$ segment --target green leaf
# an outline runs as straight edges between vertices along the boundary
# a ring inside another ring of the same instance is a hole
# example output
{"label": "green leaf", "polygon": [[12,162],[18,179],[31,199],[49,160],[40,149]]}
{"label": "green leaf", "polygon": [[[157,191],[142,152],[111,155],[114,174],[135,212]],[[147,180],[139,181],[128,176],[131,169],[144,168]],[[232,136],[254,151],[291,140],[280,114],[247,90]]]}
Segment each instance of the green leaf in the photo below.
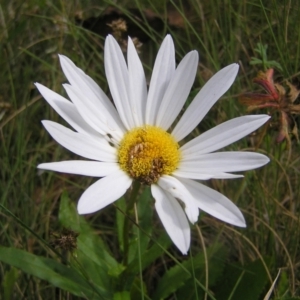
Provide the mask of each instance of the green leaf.
{"label": "green leaf", "polygon": [[[147,294],[147,289],[146,285],[144,281],[141,282],[141,278],[138,276],[136,276],[130,288],[130,299],[144,299]],[[148,297],[147,299],[149,299]]]}
{"label": "green leaf", "polygon": [[[225,247],[216,245],[207,249],[208,265],[208,286],[210,290],[223,274],[225,267],[225,263],[228,256],[228,251]],[[193,300],[196,299],[195,280],[192,275],[184,284],[183,286],[176,291],[176,295],[177,299]],[[202,257],[202,264],[194,267],[195,276],[199,281],[205,285],[205,259],[203,253],[201,253]],[[205,292],[201,286],[197,285],[197,289],[198,299],[204,299]]]}
{"label": "green leaf", "polygon": [[14,285],[18,278],[19,274],[17,269],[13,267],[11,267],[10,270],[5,273],[3,279],[2,284],[3,294],[4,300],[8,300],[12,299],[12,296]]}
{"label": "green leaf", "polygon": [[[268,276],[263,264],[262,264],[261,260],[257,260],[244,266],[240,264],[234,264],[228,265],[224,274],[224,275],[217,286],[215,290],[216,294],[216,298],[222,300],[222,299],[241,300],[239,299],[248,300],[259,299],[259,297],[263,291],[265,287],[268,282]],[[270,264],[270,260],[264,260],[269,266]]]}
{"label": "green leaf", "polygon": [[121,291],[123,292],[118,292],[113,295],[113,300],[128,300],[132,299],[130,297],[130,293],[127,291]]}
{"label": "green leaf", "polygon": [[254,57],[252,57],[250,63],[250,65],[263,64],[263,61],[260,59],[258,59]]}
{"label": "green leaf", "polygon": [[112,295],[105,289],[93,286],[80,274],[74,268],[63,265],[51,259],[37,256],[27,252],[26,251],[13,248],[9,248],[0,246],[0,260],[10,265],[20,269],[26,273],[47,281],[53,285],[69,292],[77,296],[85,297],[89,299],[106,299]]}
{"label": "green leaf", "polygon": [[258,64],[262,65],[262,66],[264,70],[270,68],[275,67],[282,71],[283,70],[281,66],[278,62],[273,60],[271,61],[269,61],[267,57],[267,53],[268,45],[264,45],[260,43],[258,43],[256,48],[253,50],[257,53],[258,53],[261,58],[262,59],[259,59],[255,57],[251,57],[250,65],[258,65]]}
{"label": "green leaf", "polygon": [[139,254],[138,249],[138,242],[140,245],[140,252],[142,257],[148,246],[153,227],[153,201],[150,189],[149,187],[146,187],[143,192],[139,198],[137,205],[139,225],[140,227],[134,226],[133,231],[133,238],[131,239],[129,251],[129,263],[138,257]]}
{"label": "green leaf", "polygon": [[[171,242],[169,237],[164,231],[164,233],[141,257],[142,271],[162,255],[165,251],[164,249],[168,248],[170,246]],[[125,271],[123,272],[122,277],[124,281],[124,283],[123,287],[126,289],[130,290],[132,287],[136,278],[136,275],[140,273],[139,258],[140,257],[136,257],[127,267]]]}
{"label": "green leaf", "polygon": [[122,252],[124,251],[124,237],[123,232],[125,216],[126,206],[126,202],[124,196],[117,201],[115,203],[116,208],[117,206],[116,215],[116,220],[118,239],[119,243],[119,247]]}
{"label": "green leaf", "polygon": [[[142,262],[142,270],[143,270],[163,254],[166,251],[163,249],[167,249],[170,245],[171,241],[169,237],[166,233],[163,233],[151,247],[146,251],[144,253],[141,258]],[[139,268],[138,257],[137,257],[128,265],[126,273],[127,272],[132,274],[136,274],[139,272]]]}
{"label": "green leaf", "polygon": [[[277,286],[278,294],[281,295],[285,295],[289,289],[289,280],[288,275],[286,270],[281,270],[281,272]],[[282,298],[285,299],[287,298]]]}
{"label": "green leaf", "polygon": [[77,252],[79,260],[85,261],[90,260],[91,263],[96,265],[101,271],[103,279],[109,274],[116,277],[124,270],[123,266],[118,264],[118,263],[109,252],[108,248],[103,241],[95,232],[90,226],[87,222],[84,217],[78,215],[77,211],[74,204],[69,200],[67,193],[63,193],[61,199],[60,203],[59,220],[63,227],[69,228],[79,233],[78,240],[77,238],[78,248]]}
{"label": "green leaf", "polygon": [[280,70],[283,71],[283,69],[281,65],[276,61],[272,60],[273,61],[268,61],[267,63],[268,67],[275,67]]}
{"label": "green leaf", "polygon": [[[164,299],[181,288],[187,281],[190,289],[192,285],[193,290],[187,294],[181,293],[185,300],[189,297],[193,297],[190,299],[194,299],[194,279],[192,277],[192,272],[194,267],[195,276],[199,280],[204,279],[205,269],[205,260],[203,252],[199,252],[195,257],[185,260],[181,265],[177,265],[168,270],[165,274],[159,281],[158,286],[152,298],[153,299]],[[209,266],[212,261],[212,259],[216,260],[213,265],[218,267],[218,261],[220,265],[224,264],[225,255],[227,255],[226,249],[218,245],[214,245],[213,247],[207,249],[208,260]],[[210,267],[211,275],[210,279],[214,282],[219,276],[222,271],[223,267],[220,267],[214,273]],[[203,287],[199,287],[200,291],[203,290]],[[190,278],[192,281],[188,282]],[[191,282],[193,283],[191,286]]]}

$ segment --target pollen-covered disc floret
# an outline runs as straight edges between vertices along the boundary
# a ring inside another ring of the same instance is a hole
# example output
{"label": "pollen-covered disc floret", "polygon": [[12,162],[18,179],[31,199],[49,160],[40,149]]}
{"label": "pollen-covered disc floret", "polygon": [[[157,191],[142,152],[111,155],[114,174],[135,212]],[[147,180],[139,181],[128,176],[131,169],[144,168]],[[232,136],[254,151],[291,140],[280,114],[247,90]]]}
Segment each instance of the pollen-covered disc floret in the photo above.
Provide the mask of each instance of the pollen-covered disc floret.
{"label": "pollen-covered disc floret", "polygon": [[121,141],[118,151],[118,158],[120,167],[132,177],[146,184],[151,184],[157,182],[161,175],[170,174],[177,168],[180,158],[179,145],[171,135],[161,128],[153,126],[145,126],[141,127],[135,128],[128,132]]}

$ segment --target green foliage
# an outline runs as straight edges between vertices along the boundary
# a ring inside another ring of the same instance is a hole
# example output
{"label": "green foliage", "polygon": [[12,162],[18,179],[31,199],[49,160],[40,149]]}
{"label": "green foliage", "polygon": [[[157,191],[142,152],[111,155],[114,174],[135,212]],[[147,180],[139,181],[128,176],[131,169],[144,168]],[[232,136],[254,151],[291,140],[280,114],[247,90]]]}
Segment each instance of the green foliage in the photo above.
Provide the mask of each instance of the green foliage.
{"label": "green foliage", "polygon": [[89,267],[91,268],[91,275],[95,275],[97,270],[101,271],[102,279],[99,283],[103,282],[103,286],[107,286],[109,283],[107,282],[108,276],[118,277],[123,270],[123,267],[119,264],[117,262],[109,252],[106,245],[98,235],[97,236],[84,217],[78,215],[77,211],[74,204],[70,202],[70,200],[67,194],[65,193],[61,196],[59,219],[62,226],[69,228],[79,233],[77,241],[78,243],[78,248],[76,252],[78,256],[78,260],[87,272]]}
{"label": "green foliage", "polygon": [[88,298],[89,299],[100,299],[104,297],[108,297],[110,293],[99,286],[93,286],[79,273],[73,268],[64,265],[52,259],[37,256],[19,249],[0,246],[0,260],[10,265],[20,269],[24,272],[47,281],[53,285],[69,292],[75,295]]}
{"label": "green foliage", "polygon": [[[167,249],[171,244],[171,243],[170,239],[166,233],[164,233],[157,239],[156,239],[154,244],[148,249],[143,254],[141,259],[142,269],[144,269],[150,265],[153,262],[164,254],[166,248]],[[140,267],[138,262],[140,258],[136,257],[128,266],[128,270],[129,272],[134,274],[134,273],[138,272]]]}
{"label": "green foliage", "polygon": [[8,300],[12,299],[13,291],[14,286],[19,276],[19,273],[17,269],[13,267],[11,267],[4,275],[4,277],[1,286],[3,298],[3,300]]}
{"label": "green foliage", "polygon": [[281,270],[280,278],[278,284],[278,291],[279,295],[285,295],[289,288],[289,284],[288,279],[287,272],[283,270],[282,272]]}
{"label": "green foliage", "polygon": [[[158,286],[153,296],[153,299],[165,299],[172,294],[176,292],[177,299],[195,299],[195,293],[198,294],[201,300],[205,291],[205,287],[199,282],[204,282],[205,267],[207,262],[209,269],[209,287],[214,286],[215,282],[222,275],[225,261],[227,257],[228,253],[224,247],[220,245],[215,245],[205,250],[207,251],[208,261],[205,261],[205,257],[203,252],[199,252],[195,257],[192,257],[166,271],[164,275],[159,282]],[[195,292],[195,278],[197,278],[197,292]],[[194,278],[192,275],[194,272]]]}
{"label": "green foliage", "polygon": [[261,58],[261,59],[254,57],[251,58],[250,65],[262,65],[263,70],[266,70],[274,67],[282,71],[283,70],[280,64],[276,61],[272,60],[268,60],[267,55],[267,51],[268,45],[264,45],[261,43],[257,43],[257,48],[254,49],[254,50]]}
{"label": "green foliage", "polygon": [[[268,281],[268,275],[264,266],[261,260],[257,260],[244,266],[239,263],[227,265],[225,271],[224,275],[218,285],[218,289],[216,289],[216,298],[222,300],[230,299],[231,300],[241,300],[239,299],[249,300],[260,299],[260,297],[265,288]],[[270,259],[268,264],[270,267]]]}
{"label": "green foliage", "polygon": [[130,288],[130,299],[134,300],[137,299],[150,299],[148,295],[147,287],[145,283],[146,282],[141,281],[141,277],[135,277],[135,278]]}
{"label": "green foliage", "polygon": [[118,292],[113,295],[113,300],[129,300],[131,299],[130,294],[129,292],[125,291],[121,292]]}
{"label": "green foliage", "polygon": [[144,257],[145,250],[147,250],[153,228],[153,211],[151,208],[153,201],[151,194],[150,188],[148,187],[143,190],[143,191],[138,200],[137,207],[138,219],[139,221],[138,226],[133,226],[132,235],[132,239],[131,237],[129,252],[128,256],[129,256],[128,262],[130,263],[134,260],[139,257]]}
{"label": "green foliage", "polygon": [[126,202],[124,197],[120,198],[115,204],[116,208],[116,223],[118,239],[120,251],[124,252],[124,228],[125,216],[126,206]]}
{"label": "green foliage", "polygon": [[289,282],[288,275],[286,271],[287,270],[281,270],[280,275],[280,277],[276,285],[277,285],[277,292],[278,296],[273,298],[275,299],[273,300],[299,300],[300,298],[300,297],[294,297],[291,294],[289,286]]}

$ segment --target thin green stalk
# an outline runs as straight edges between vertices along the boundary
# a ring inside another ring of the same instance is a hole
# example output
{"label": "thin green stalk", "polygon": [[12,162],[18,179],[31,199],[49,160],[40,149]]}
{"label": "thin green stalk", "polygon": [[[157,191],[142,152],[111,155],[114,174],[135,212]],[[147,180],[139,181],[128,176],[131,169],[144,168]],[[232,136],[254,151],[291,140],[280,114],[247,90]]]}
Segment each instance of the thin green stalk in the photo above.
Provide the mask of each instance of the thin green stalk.
{"label": "thin green stalk", "polygon": [[140,182],[134,180],[132,190],[130,197],[129,202],[127,206],[126,212],[126,216],[127,216],[124,221],[123,233],[124,249],[124,255],[123,262],[126,267],[128,263],[129,241],[129,229],[130,219],[127,217],[132,214],[132,211],[135,203],[137,199],[138,194],[141,186]]}
{"label": "thin green stalk", "polygon": [[203,248],[203,252],[205,263],[205,286],[206,290],[205,293],[204,300],[207,300],[207,293],[209,285],[209,272],[208,261],[206,248],[204,240],[200,227],[196,224],[196,228],[201,242]]}
{"label": "thin green stalk", "polygon": [[[194,263],[193,255],[192,253],[192,249],[190,249],[190,256],[192,269],[192,273],[194,281],[193,280],[194,285],[195,295],[195,299],[199,300],[198,294],[198,290],[196,280],[195,281],[196,277]],[[207,294],[205,290],[205,300],[207,300]]]}
{"label": "thin green stalk", "polygon": [[[140,228],[141,227],[137,226],[138,247],[138,250],[139,266],[140,284],[142,300],[144,300],[144,290],[143,283],[142,268],[141,253],[140,236]],[[136,203],[134,203],[134,208],[136,223],[139,224],[139,221],[137,207]]]}
{"label": "thin green stalk", "polygon": [[237,281],[230,294],[228,298],[228,300],[231,300],[234,295],[235,292],[245,273],[245,271],[243,271]]}

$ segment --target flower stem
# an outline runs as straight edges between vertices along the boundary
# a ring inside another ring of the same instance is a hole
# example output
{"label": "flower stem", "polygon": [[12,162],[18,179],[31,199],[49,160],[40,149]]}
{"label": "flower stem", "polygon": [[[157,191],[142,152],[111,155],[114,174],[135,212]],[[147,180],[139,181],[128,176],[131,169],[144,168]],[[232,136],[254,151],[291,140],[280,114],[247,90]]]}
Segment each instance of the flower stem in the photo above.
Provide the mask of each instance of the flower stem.
{"label": "flower stem", "polygon": [[[138,250],[139,266],[140,282],[141,296],[142,298],[140,299],[144,300],[144,291],[143,278],[142,269],[141,252],[141,246],[140,233],[140,229],[138,225],[137,229],[138,239]],[[139,224],[138,211],[137,205],[135,202],[134,207],[135,218],[136,224]]]}
{"label": "flower stem", "polygon": [[130,219],[129,217],[133,212],[133,208],[138,196],[141,184],[139,181],[134,181],[128,204],[126,210],[126,216],[124,222],[123,232],[124,250],[124,254],[123,263],[126,267],[128,263],[129,239],[129,224]]}

